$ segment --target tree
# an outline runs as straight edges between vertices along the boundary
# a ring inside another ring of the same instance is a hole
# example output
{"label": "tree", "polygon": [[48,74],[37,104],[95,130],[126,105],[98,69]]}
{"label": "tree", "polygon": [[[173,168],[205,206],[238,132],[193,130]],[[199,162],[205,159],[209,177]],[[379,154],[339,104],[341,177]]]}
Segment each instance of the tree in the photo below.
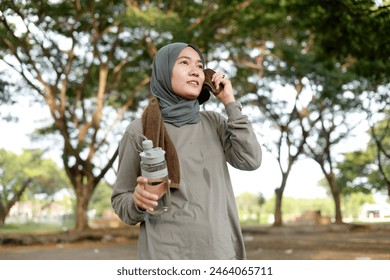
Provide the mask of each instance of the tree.
{"label": "tree", "polygon": [[69,183],[66,179],[65,175],[57,166],[54,162],[48,159],[42,159],[42,151],[38,150],[25,150],[20,156],[0,148],[0,225],[3,225],[12,207],[21,199],[22,195],[29,195],[30,197],[38,194],[42,194],[49,197],[61,189],[69,187]]}
{"label": "tree", "polygon": [[98,217],[102,217],[104,213],[105,210],[112,210],[111,202],[110,197],[111,197],[112,189],[109,185],[102,181],[98,186],[96,190],[93,194],[90,201],[89,205],[89,209],[93,209],[95,210]]}
{"label": "tree", "polygon": [[[88,226],[87,215],[88,202],[97,185],[106,175],[116,158],[115,148],[109,147],[118,143],[116,131],[123,130],[118,121],[132,119],[131,112],[136,111],[140,100],[147,99],[151,60],[159,47],[171,41],[195,42],[206,54],[209,65],[227,73],[234,83],[238,98],[246,96],[249,103],[252,93],[261,102],[262,81],[274,79],[276,83],[286,81],[298,94],[300,83],[308,79],[313,87],[323,87],[322,95],[335,96],[341,92],[332,89],[332,80],[328,80],[325,86],[323,78],[336,72],[316,74],[320,64],[322,69],[336,65],[342,70],[348,69],[359,75],[362,88],[368,84],[374,89],[388,80],[389,62],[387,35],[389,18],[387,1],[382,1],[383,5],[374,5],[372,1],[312,1],[308,0],[292,1],[180,1],[51,1],[11,0],[0,3],[0,60],[19,74],[24,84],[15,85],[3,74],[0,78],[1,100],[10,101],[13,95],[9,93],[18,86],[27,94],[33,94],[49,108],[53,121],[52,126],[40,129],[41,133],[53,133],[60,136],[63,153],[63,164],[77,196],[77,216],[76,229],[81,230]],[[294,130],[299,130],[298,124]]]}
{"label": "tree", "polygon": [[321,48],[322,56],[335,56],[344,69],[355,74],[354,86],[349,85],[346,89],[354,91],[355,97],[361,100],[362,111],[366,112],[371,133],[372,141],[376,146],[376,164],[387,188],[390,197],[390,185],[389,177],[382,167],[382,163],[389,160],[389,156],[382,145],[386,129],[377,134],[375,124],[378,119],[389,119],[385,109],[390,101],[388,93],[390,89],[390,44],[386,34],[390,27],[390,1],[376,1],[366,0],[362,1],[350,0],[348,1],[321,1],[316,5],[312,5],[311,1],[303,1],[299,4],[302,9],[297,9],[298,15],[304,16],[299,11],[312,11],[316,8],[319,13],[314,13],[313,20],[319,23],[315,28],[323,32],[318,33],[317,41]]}
{"label": "tree", "polygon": [[[372,1],[323,1],[314,3],[310,1],[290,1],[287,7],[292,17],[291,24],[294,29],[302,30],[301,37],[312,37],[312,43],[315,48],[314,56],[316,64],[321,66],[313,74],[311,79],[314,83],[314,101],[308,110],[310,117],[303,122],[312,133],[306,147],[308,152],[314,160],[318,162],[328,182],[335,203],[336,217],[336,223],[342,222],[340,195],[342,186],[338,185],[334,171],[337,161],[334,146],[347,137],[353,126],[342,120],[356,112],[362,112],[362,103],[359,102],[366,91],[375,91],[380,87],[388,87],[389,79],[388,72],[390,68],[389,49],[385,39],[381,37],[390,25],[390,14],[389,3],[376,4]],[[365,36],[370,38],[369,43],[361,41]],[[318,118],[317,123],[312,120]]]}
{"label": "tree", "polygon": [[315,122],[306,121],[311,132],[309,137],[307,139],[305,147],[306,153],[318,163],[328,183],[335,205],[335,223],[342,223],[342,217],[340,195],[343,187],[337,180],[335,170],[337,162],[337,152],[335,151],[335,147],[349,136],[358,122],[357,121],[353,122],[348,118],[348,114],[351,110],[350,106],[353,100],[342,99],[342,103],[350,103],[345,107],[339,102],[335,102],[326,98],[320,98],[321,101],[314,103],[320,106],[316,106],[309,109],[311,115],[319,116],[319,120]]}
{"label": "tree", "polygon": [[[374,157],[373,163],[377,166],[376,172],[374,172],[376,176],[371,176],[367,179],[373,184],[374,188],[378,190],[382,190],[387,188],[387,192],[390,199],[390,136],[390,110],[381,110],[381,112],[384,112],[385,118],[375,124],[372,123],[372,114],[369,114],[369,124],[370,128],[371,140],[367,149],[366,153],[371,153]],[[387,96],[387,104],[389,104],[390,96]]]}
{"label": "tree", "polygon": [[390,167],[390,163],[387,152],[390,148],[389,125],[389,121],[385,119],[380,121],[374,126],[370,128],[368,132],[371,133],[374,131],[374,135],[368,143],[365,150],[346,153],[345,152],[343,161],[338,163],[337,166],[338,171],[337,180],[340,181],[340,185],[344,186],[343,190],[343,194],[347,195],[356,192],[370,193],[374,190],[381,191],[389,190]]}
{"label": "tree", "polygon": [[367,203],[369,204],[373,204],[374,202],[374,198],[371,194],[359,193],[353,193],[347,196],[343,196],[343,215],[350,218],[355,219],[359,218],[359,216],[361,213],[362,206]]}
{"label": "tree", "polygon": [[[291,222],[295,221],[297,217],[301,216],[305,211],[320,211],[322,216],[333,216],[334,211],[334,207],[332,206],[332,202],[327,198],[307,199],[288,197],[284,197],[284,201],[282,210],[284,214],[284,219],[288,220]],[[271,200],[269,198],[264,206],[266,213],[273,213],[274,211],[275,201],[276,197],[274,195]]]}
{"label": "tree", "polygon": [[[30,1],[11,0],[2,2],[0,8],[0,31],[3,35],[0,41],[0,60],[19,75],[28,87],[23,87],[26,94],[38,94],[38,100],[48,106],[53,122],[51,126],[42,128],[40,133],[59,135],[61,140],[63,165],[75,191],[77,200],[76,219],[76,230],[83,230],[88,227],[87,208],[92,194],[99,182],[104,178],[117,156],[115,149],[110,148],[109,143],[119,143],[115,131],[120,129],[118,122],[124,118],[132,119],[129,112],[136,110],[140,101],[148,97],[151,61],[158,47],[172,41],[195,41],[207,54],[209,44],[230,24],[227,15],[237,13],[236,7],[242,9],[239,4],[232,6],[222,3],[224,7],[230,7],[221,16],[219,7],[207,2],[190,4],[179,1],[151,1],[145,2],[112,0],[108,1]],[[14,85],[2,80],[0,84],[6,90],[12,90]],[[212,20],[212,27],[220,30],[216,32],[209,26],[212,14],[218,17]],[[2,91],[2,98],[6,100],[11,97]]]}
{"label": "tree", "polygon": [[280,185],[275,191],[276,197],[276,201],[274,215],[274,226],[280,226],[283,224],[282,215],[282,203],[283,193],[285,189],[289,175],[294,164],[303,153],[303,149],[308,133],[300,123],[298,115],[304,113],[300,110],[305,110],[305,109],[300,102],[300,96],[302,87],[299,83],[296,88],[298,91],[295,96],[295,100],[290,104],[286,101],[280,100],[277,98],[270,98],[266,101],[263,101],[268,98],[265,95],[260,97],[261,102],[259,106],[264,109],[265,115],[271,120],[274,131],[278,133],[278,136],[274,138],[273,143],[269,140],[265,145],[275,157],[277,160],[282,177]]}
{"label": "tree", "polygon": [[389,40],[387,35],[390,25],[390,1],[358,0],[334,1],[329,0],[323,1],[299,0],[289,1],[287,7],[293,17],[291,24],[296,28],[306,29],[310,30],[315,36],[316,43],[319,47],[321,57],[335,57],[342,66],[352,69],[362,77],[366,77],[368,83],[385,84],[389,83],[390,71],[390,49]]}
{"label": "tree", "polygon": [[[3,35],[0,41],[0,59],[22,77],[31,94],[37,94],[48,107],[53,121],[52,126],[41,128],[40,133],[60,135],[63,147],[62,158],[64,167],[77,196],[76,223],[76,230],[82,230],[88,227],[87,216],[88,202],[95,188],[111,167],[117,156],[115,149],[109,149],[108,143],[115,140],[115,125],[129,109],[136,109],[139,100],[145,98],[147,90],[145,86],[149,80],[149,63],[143,63],[151,59],[148,53],[147,34],[125,27],[123,22],[126,17],[126,4],[122,1],[91,1],[82,4],[78,1],[14,1],[1,2],[0,30]],[[119,107],[117,111],[104,106]]]}
{"label": "tree", "polygon": [[345,197],[353,193],[365,193],[367,194],[372,192],[373,187],[371,186],[369,178],[372,177],[373,170],[372,170],[374,159],[374,155],[363,151],[352,151],[354,152],[345,153],[343,161],[339,162],[336,167],[337,171],[336,180],[338,185],[342,187],[341,192]]}
{"label": "tree", "polygon": [[246,7],[242,9],[236,9],[237,16],[231,17],[232,27],[225,29],[230,41],[222,37],[220,49],[228,54],[228,60],[232,66],[230,70],[234,75],[234,80],[237,90],[237,96],[241,97],[241,101],[247,105],[257,107],[263,117],[253,121],[260,122],[262,127],[269,126],[271,133],[264,132],[264,145],[274,156],[277,160],[282,177],[280,185],[275,191],[277,199],[274,212],[275,216],[274,225],[278,226],[282,225],[282,199],[289,175],[294,164],[302,154],[307,132],[303,130],[298,116],[304,108],[302,97],[303,86],[302,81],[305,77],[305,67],[309,65],[307,56],[302,55],[302,43],[297,36],[297,31],[290,28],[288,14],[283,3],[275,1],[246,1],[240,5]]}
{"label": "tree", "polygon": [[266,199],[262,193],[259,193],[257,197],[257,200],[260,207],[259,216],[259,221],[261,224],[262,219],[263,207],[265,205],[266,201]]}
{"label": "tree", "polygon": [[241,223],[255,223],[257,224],[261,222],[261,218],[262,208],[266,201],[262,194],[260,192],[260,194],[256,196],[255,194],[246,192],[236,197],[238,211]]}

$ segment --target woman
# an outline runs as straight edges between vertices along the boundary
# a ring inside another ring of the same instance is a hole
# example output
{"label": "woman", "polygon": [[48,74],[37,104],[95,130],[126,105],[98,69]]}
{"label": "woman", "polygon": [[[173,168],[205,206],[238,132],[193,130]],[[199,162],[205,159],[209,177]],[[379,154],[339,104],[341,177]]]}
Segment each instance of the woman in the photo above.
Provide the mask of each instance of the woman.
{"label": "woman", "polygon": [[241,113],[241,106],[234,98],[232,84],[223,74],[215,73],[212,77],[212,81],[217,89],[222,89],[217,97],[225,106],[228,119],[215,112],[199,111],[199,102],[207,101],[209,93],[203,90],[205,60],[199,49],[194,45],[182,43],[174,43],[163,47],[157,53],[153,62],[151,85],[151,92],[157,101],[158,113],[148,113],[153,116],[162,115],[162,131],[167,133],[163,137],[173,144],[174,155],[172,161],[177,155],[177,163],[168,167],[169,176],[177,188],[171,188],[171,211],[160,216],[151,215],[145,210],[152,210],[158,197],[145,190],[146,179],[140,176],[140,163],[138,147],[145,138],[144,132],[147,127],[155,125],[156,121],[143,122],[137,119],[128,126],[120,143],[118,173],[112,196],[112,205],[116,213],[126,224],[133,225],[140,223],[140,232],[138,242],[138,259],[245,259],[246,255],[227,163],[240,170],[255,170],[260,166],[262,154],[261,149],[248,118]]}

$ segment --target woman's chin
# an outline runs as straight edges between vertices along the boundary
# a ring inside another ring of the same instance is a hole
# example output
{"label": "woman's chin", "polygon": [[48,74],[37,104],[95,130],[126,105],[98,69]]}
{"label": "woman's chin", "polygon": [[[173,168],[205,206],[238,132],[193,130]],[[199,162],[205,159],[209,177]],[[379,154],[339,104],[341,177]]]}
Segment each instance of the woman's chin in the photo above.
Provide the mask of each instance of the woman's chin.
{"label": "woman's chin", "polygon": [[193,100],[197,99],[200,94],[201,93],[196,93],[198,94],[186,94],[180,95],[181,97],[187,100]]}

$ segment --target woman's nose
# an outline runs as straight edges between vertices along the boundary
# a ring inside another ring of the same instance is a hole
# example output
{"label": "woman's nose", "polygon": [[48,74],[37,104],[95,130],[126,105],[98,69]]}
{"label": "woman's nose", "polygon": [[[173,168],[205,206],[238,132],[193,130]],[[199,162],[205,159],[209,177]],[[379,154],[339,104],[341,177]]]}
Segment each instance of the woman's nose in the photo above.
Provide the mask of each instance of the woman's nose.
{"label": "woman's nose", "polygon": [[192,75],[197,77],[201,74],[198,72],[202,70],[198,67],[194,66],[195,67],[192,67],[190,71],[190,75]]}

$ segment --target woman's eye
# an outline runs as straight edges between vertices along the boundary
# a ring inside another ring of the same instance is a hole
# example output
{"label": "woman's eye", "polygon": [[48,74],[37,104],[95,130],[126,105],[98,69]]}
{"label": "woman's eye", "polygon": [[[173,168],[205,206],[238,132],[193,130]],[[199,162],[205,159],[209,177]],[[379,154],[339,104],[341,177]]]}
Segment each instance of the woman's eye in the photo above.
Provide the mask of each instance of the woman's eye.
{"label": "woman's eye", "polygon": [[181,61],[180,64],[186,64],[187,66],[188,62],[184,60],[185,61]]}

